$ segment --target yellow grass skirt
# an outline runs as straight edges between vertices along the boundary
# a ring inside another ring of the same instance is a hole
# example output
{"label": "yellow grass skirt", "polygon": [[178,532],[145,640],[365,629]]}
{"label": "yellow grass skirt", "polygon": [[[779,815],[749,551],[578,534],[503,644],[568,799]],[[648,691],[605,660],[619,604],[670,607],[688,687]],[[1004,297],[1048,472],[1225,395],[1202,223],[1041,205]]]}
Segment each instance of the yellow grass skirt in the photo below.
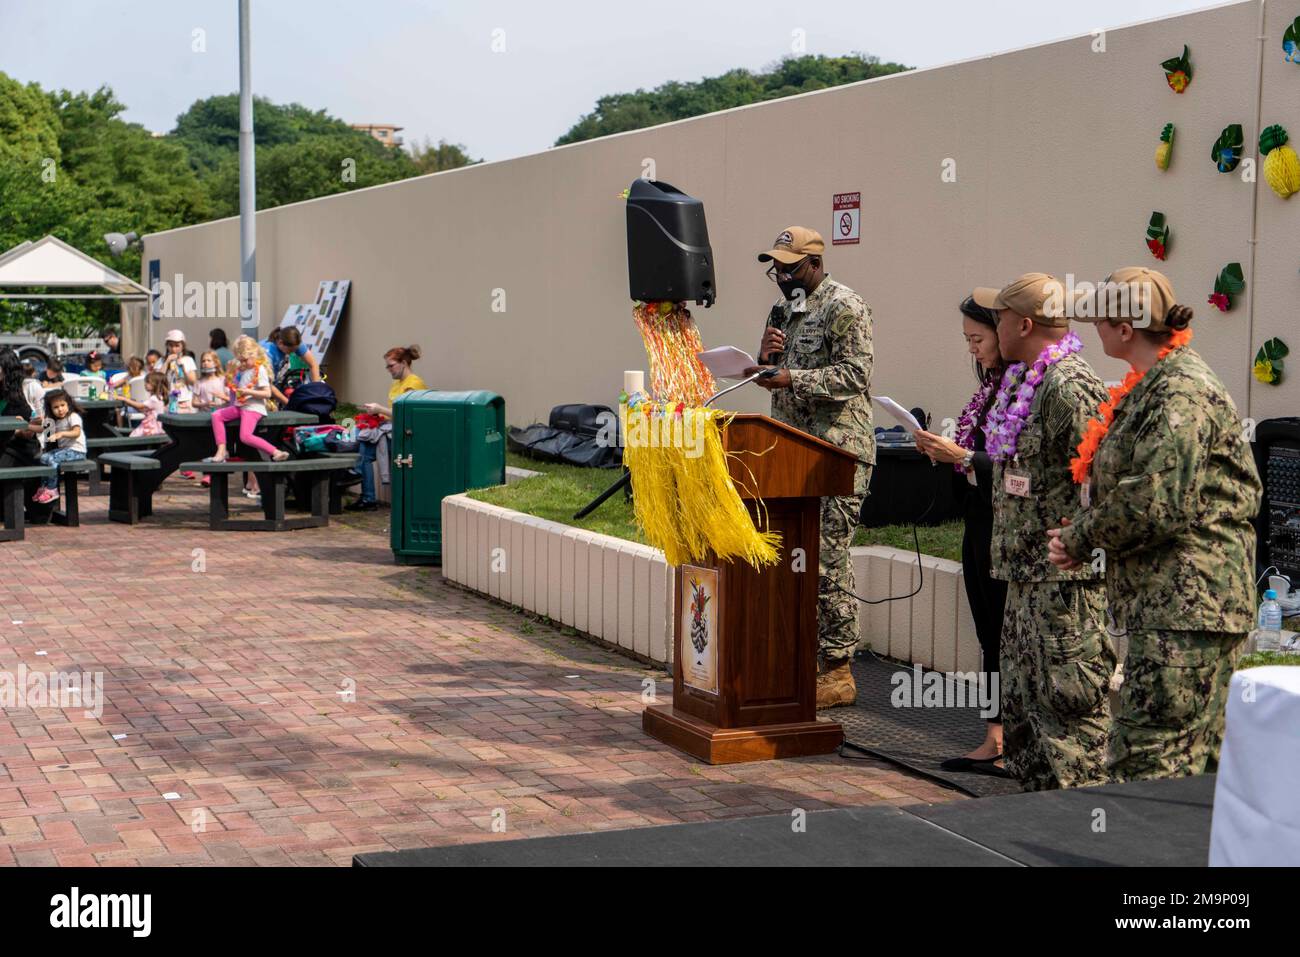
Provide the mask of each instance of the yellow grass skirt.
{"label": "yellow grass skirt", "polygon": [[758,530],[730,476],[722,432],[731,414],[718,410],[666,403],[641,402],[633,407],[623,406],[625,414],[623,463],[630,469],[636,521],[649,543],[663,551],[670,565],[703,560],[710,550],[721,560],[744,560],[756,568],[776,564],[780,533]]}

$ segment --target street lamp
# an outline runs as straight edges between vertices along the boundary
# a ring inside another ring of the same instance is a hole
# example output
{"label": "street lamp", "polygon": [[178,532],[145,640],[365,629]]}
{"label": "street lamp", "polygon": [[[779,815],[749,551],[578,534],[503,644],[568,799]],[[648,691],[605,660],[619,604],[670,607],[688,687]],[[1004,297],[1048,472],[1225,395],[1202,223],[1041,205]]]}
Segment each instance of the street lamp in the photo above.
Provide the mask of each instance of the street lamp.
{"label": "street lamp", "polygon": [[125,234],[116,232],[105,233],[103,237],[108,246],[111,255],[115,258],[120,257],[130,246],[140,244],[140,236],[133,231]]}

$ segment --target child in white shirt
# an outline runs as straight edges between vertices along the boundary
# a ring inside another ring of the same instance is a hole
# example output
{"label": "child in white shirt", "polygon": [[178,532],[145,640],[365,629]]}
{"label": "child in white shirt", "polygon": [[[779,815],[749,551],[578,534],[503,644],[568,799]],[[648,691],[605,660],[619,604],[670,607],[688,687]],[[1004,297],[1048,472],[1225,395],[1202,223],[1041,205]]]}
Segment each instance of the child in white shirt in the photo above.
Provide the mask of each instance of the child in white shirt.
{"label": "child in white shirt", "polygon": [[35,503],[46,503],[59,498],[57,466],[63,462],[86,458],[86,443],[80,411],[72,397],[63,389],[53,389],[45,395],[45,450],[39,457],[43,465],[56,467],[55,475],[42,480],[41,486],[32,498]]}

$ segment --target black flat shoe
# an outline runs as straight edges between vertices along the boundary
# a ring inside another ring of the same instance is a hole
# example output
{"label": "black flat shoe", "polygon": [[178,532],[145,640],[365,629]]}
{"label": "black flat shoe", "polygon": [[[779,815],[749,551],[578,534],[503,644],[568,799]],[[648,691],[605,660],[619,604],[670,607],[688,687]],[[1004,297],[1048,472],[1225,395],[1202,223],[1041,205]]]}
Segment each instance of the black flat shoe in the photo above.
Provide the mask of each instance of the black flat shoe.
{"label": "black flat shoe", "polygon": [[359,500],[344,507],[346,511],[374,511],[378,509],[378,503],[373,501],[369,502]]}
{"label": "black flat shoe", "polygon": [[997,767],[993,762],[998,759],[993,759],[993,761],[981,762],[976,762],[974,767],[971,770],[975,773],[988,776],[1009,779],[1013,779],[1013,776],[1004,768]]}
{"label": "black flat shoe", "polygon": [[987,759],[974,759],[966,757],[962,757],[945,760],[939,765],[940,769],[947,771],[977,771],[980,765],[991,764],[1001,758],[1001,754]]}

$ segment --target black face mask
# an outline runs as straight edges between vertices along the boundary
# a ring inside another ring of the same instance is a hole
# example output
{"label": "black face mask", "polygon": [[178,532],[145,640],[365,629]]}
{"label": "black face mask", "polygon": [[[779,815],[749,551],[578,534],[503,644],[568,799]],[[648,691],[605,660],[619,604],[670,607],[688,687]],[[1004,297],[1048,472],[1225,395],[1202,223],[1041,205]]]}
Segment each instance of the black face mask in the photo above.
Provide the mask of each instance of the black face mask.
{"label": "black face mask", "polygon": [[804,290],[804,286],[802,282],[796,279],[792,279],[787,281],[778,281],[777,285],[787,300],[794,300],[798,292]]}

